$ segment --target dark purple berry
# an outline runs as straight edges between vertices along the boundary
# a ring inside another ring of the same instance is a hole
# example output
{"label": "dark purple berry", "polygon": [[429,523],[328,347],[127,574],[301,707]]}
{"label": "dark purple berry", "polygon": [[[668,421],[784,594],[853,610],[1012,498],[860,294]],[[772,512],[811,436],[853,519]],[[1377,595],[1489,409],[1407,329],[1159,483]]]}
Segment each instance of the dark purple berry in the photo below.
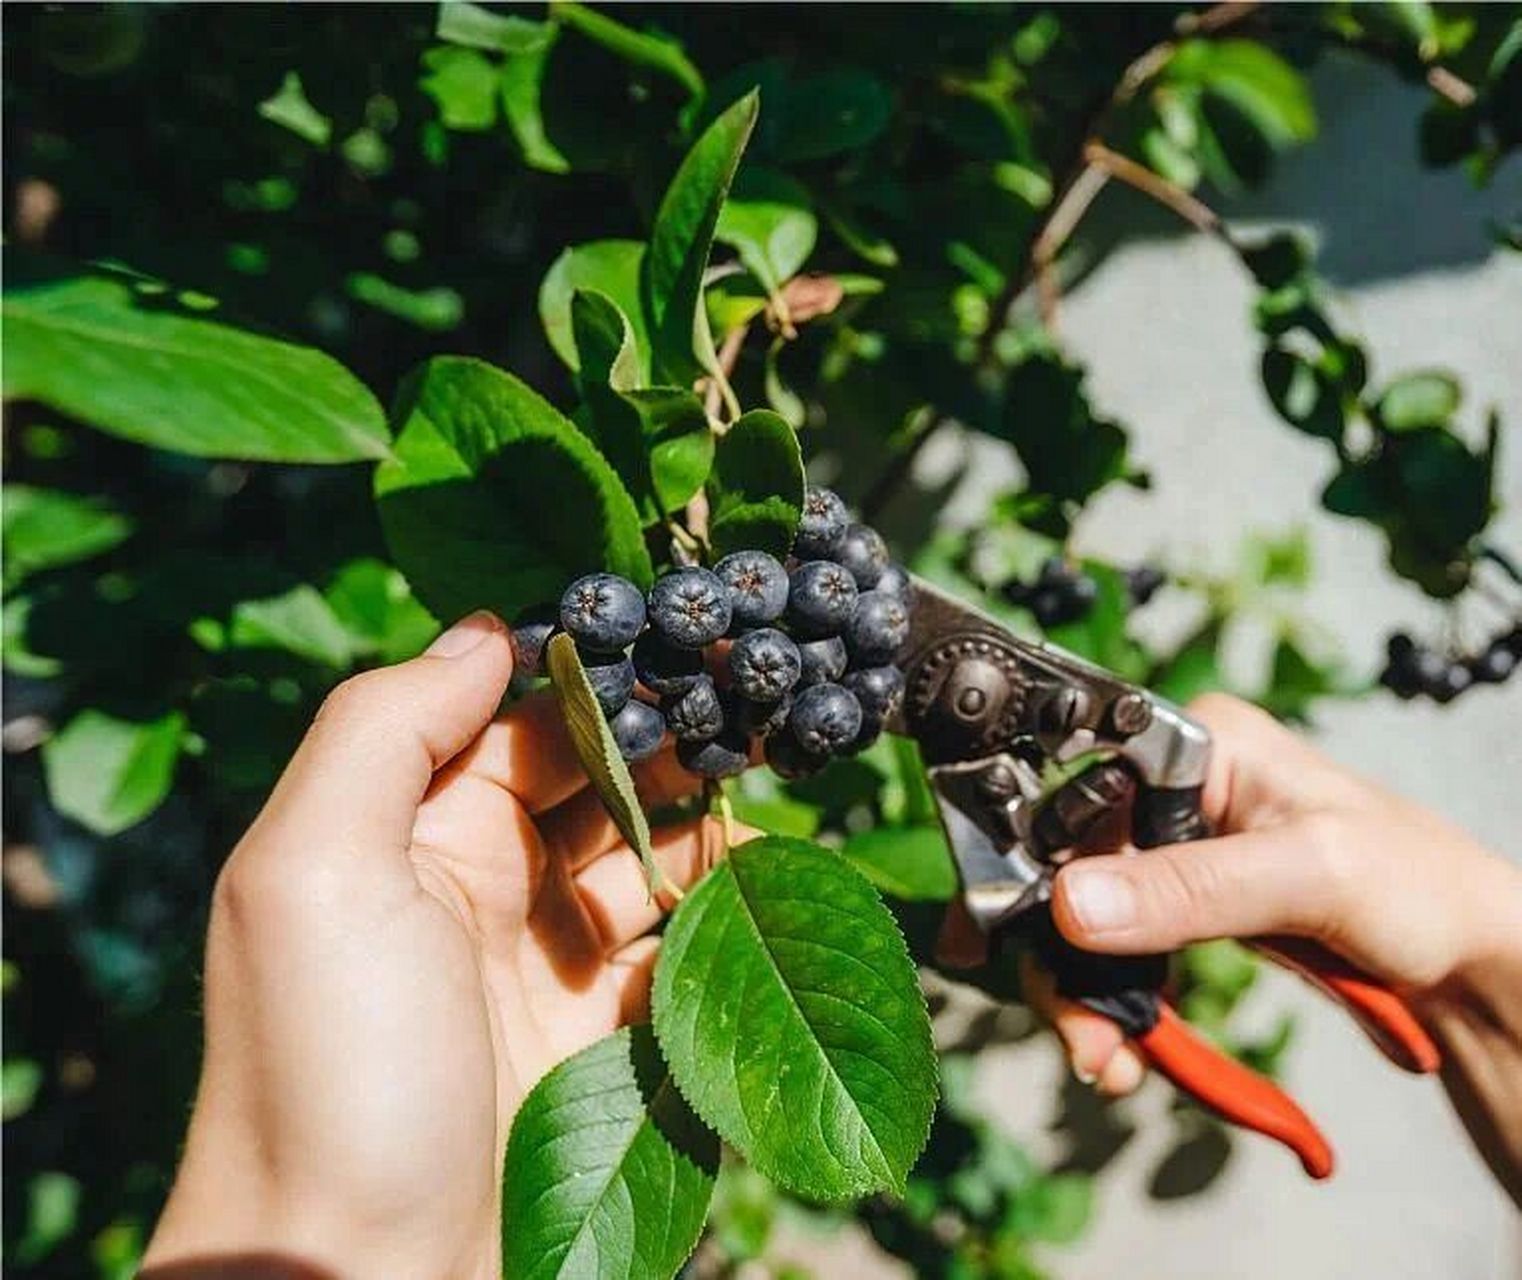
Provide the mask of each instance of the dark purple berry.
{"label": "dark purple berry", "polygon": [[819,487],[810,487],[805,494],[799,525],[792,552],[800,559],[824,558],[831,555],[845,533],[850,520],[844,502],[830,489]]}
{"label": "dark purple berry", "polygon": [[1053,556],[1044,561],[1039,572],[1036,585],[1042,587],[1064,587],[1070,584],[1075,576],[1075,571],[1064,558]]}
{"label": "dark purple berry", "polygon": [[734,776],[744,771],[749,766],[749,744],[742,734],[731,728],[712,738],[700,741],[678,741],[676,749],[678,760],[688,771],[706,778],[720,778]]}
{"label": "dark purple berry", "polygon": [[1422,685],[1406,662],[1390,661],[1379,676],[1379,682],[1403,701],[1408,701],[1422,691]]}
{"label": "dark purple berry", "polygon": [[731,627],[737,629],[766,625],[780,618],[787,604],[788,580],[786,571],[774,557],[763,551],[748,550],[728,554],[715,565],[714,573],[727,587],[731,606]]}
{"label": "dark purple berry", "polygon": [[1042,586],[1032,591],[1027,601],[1028,606],[1039,624],[1044,628],[1059,625],[1068,619],[1067,601],[1062,588],[1054,586]]}
{"label": "dark purple berry", "polygon": [[797,686],[802,687],[825,682],[837,682],[846,671],[848,656],[844,640],[836,635],[825,639],[804,642],[799,645],[801,670]]}
{"label": "dark purple berry", "polygon": [[808,751],[790,734],[777,734],[767,739],[764,750],[765,760],[769,767],[783,779],[799,779],[816,773],[828,763],[828,756],[815,754]]}
{"label": "dark purple berry", "polygon": [[1473,676],[1465,664],[1458,662],[1452,662],[1447,664],[1441,677],[1427,689],[1428,694],[1439,704],[1448,704],[1473,684]]}
{"label": "dark purple berry", "polygon": [[1505,682],[1519,665],[1519,657],[1505,642],[1504,636],[1495,640],[1480,654],[1471,660],[1469,666],[1475,682],[1497,684]]}
{"label": "dark purple berry", "polygon": [[911,605],[913,591],[911,578],[907,570],[896,561],[888,565],[879,578],[873,589],[877,591],[895,595],[904,602],[906,606]]}
{"label": "dark purple berry", "polygon": [[523,617],[511,627],[511,637],[514,659],[514,676],[526,679],[537,679],[545,675],[544,656],[546,645],[556,629],[557,623],[554,617]]}
{"label": "dark purple berry", "polygon": [[892,665],[883,665],[853,671],[847,674],[841,682],[843,686],[856,696],[865,717],[884,721],[896,712],[901,704],[905,689],[905,678],[902,669]]}
{"label": "dark purple berry", "polygon": [[669,644],[653,629],[641,636],[634,645],[632,655],[635,671],[640,683],[653,692],[662,696],[686,692],[704,673],[703,655],[700,650],[681,648]]}
{"label": "dark purple berry", "polygon": [[726,708],[726,716],[739,732],[748,737],[768,737],[785,725],[791,710],[792,694],[787,694],[780,698],[768,701],[758,701],[735,696]]}
{"label": "dark purple berry", "polygon": [[1068,589],[1068,608],[1073,620],[1085,616],[1098,600],[1099,590],[1097,581],[1085,572],[1075,575]]}
{"label": "dark purple berry", "polygon": [[787,615],[795,633],[806,639],[817,639],[840,634],[852,618],[858,594],[856,582],[849,570],[830,561],[812,561],[798,567],[791,573]]}
{"label": "dark purple berry", "polygon": [[1148,604],[1158,591],[1166,582],[1166,575],[1155,567],[1143,565],[1128,571],[1125,576],[1128,593],[1133,604],[1138,607]]}
{"label": "dark purple berry", "polygon": [[862,722],[862,709],[857,697],[841,685],[826,683],[809,687],[796,695],[788,722],[791,732],[805,750],[813,754],[826,755],[839,751],[852,742],[860,731]]}
{"label": "dark purple berry", "polygon": [[659,749],[666,730],[665,720],[658,708],[637,700],[631,700],[610,720],[610,728],[622,758],[632,763],[648,759]]}
{"label": "dark purple berry", "polygon": [[1498,638],[1494,643],[1503,644],[1522,662],[1522,624],[1518,624],[1508,633]]}
{"label": "dark purple berry", "polygon": [[730,647],[728,661],[734,687],[742,696],[759,701],[774,701],[790,691],[797,682],[801,669],[801,659],[797,645],[785,634],[771,627],[748,632],[736,639]]}
{"label": "dark purple berry", "polygon": [[881,536],[869,526],[856,523],[850,525],[830,558],[850,570],[860,590],[871,590],[889,566],[889,552]]}
{"label": "dark purple berry", "polygon": [[605,716],[611,717],[617,714],[629,700],[635,681],[635,672],[631,660],[623,654],[604,654],[577,648],[590,685]]}
{"label": "dark purple berry", "polygon": [[720,697],[711,677],[703,675],[684,692],[663,699],[661,706],[666,722],[672,733],[679,741],[697,741],[715,737],[724,726],[724,713]]}
{"label": "dark purple berry", "polygon": [[655,629],[672,645],[698,650],[722,637],[730,625],[731,611],[729,592],[722,581],[708,569],[692,567],[674,570],[657,581],[649,596],[649,618]]}
{"label": "dark purple berry", "polygon": [[897,596],[873,590],[860,595],[845,637],[852,660],[859,665],[873,665],[890,661],[908,639],[910,623],[907,608]]}
{"label": "dark purple berry", "polygon": [[633,642],[645,625],[646,613],[645,601],[638,589],[625,579],[611,573],[594,573],[574,581],[562,597],[559,613],[562,627],[583,649],[606,653],[620,653]]}
{"label": "dark purple berry", "polygon": [[1416,650],[1417,646],[1409,634],[1402,632],[1391,633],[1387,639],[1386,646],[1386,654],[1391,663],[1406,662]]}

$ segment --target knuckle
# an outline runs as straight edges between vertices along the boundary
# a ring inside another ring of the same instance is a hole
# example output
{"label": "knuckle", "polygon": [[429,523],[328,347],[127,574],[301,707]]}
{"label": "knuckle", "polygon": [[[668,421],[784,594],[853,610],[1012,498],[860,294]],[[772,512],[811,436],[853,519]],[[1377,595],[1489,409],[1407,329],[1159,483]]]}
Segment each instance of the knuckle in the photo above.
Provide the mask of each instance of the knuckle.
{"label": "knuckle", "polygon": [[1186,708],[1187,714],[1200,721],[1217,734],[1227,736],[1261,729],[1266,725],[1277,725],[1273,718],[1256,706],[1238,697],[1218,691],[1211,691],[1190,700]]}
{"label": "knuckle", "polygon": [[1228,891],[1219,867],[1212,860],[1188,856],[1173,850],[1162,850],[1145,856],[1150,866],[1156,869],[1146,878],[1152,895],[1151,910],[1156,914],[1155,925],[1177,943],[1210,934]]}
{"label": "knuckle", "polygon": [[1356,899],[1359,879],[1357,849],[1347,820],[1342,814],[1328,811],[1317,811],[1306,815],[1296,824],[1299,837],[1303,844],[1302,854],[1312,865],[1310,880],[1317,890],[1305,904],[1307,918],[1299,923],[1312,926],[1328,926],[1341,918]]}
{"label": "knuckle", "polygon": [[314,723],[319,726],[334,724],[347,724],[385,716],[392,699],[392,682],[387,671],[379,669],[360,673],[338,684],[326,695],[319,709]]}

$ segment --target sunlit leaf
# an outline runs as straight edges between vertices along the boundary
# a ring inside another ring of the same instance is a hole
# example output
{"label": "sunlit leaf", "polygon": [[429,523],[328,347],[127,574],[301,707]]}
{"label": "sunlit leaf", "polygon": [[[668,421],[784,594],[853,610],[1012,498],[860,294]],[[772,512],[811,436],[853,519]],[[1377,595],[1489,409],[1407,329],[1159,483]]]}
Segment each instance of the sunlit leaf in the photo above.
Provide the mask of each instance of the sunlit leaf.
{"label": "sunlit leaf", "polygon": [[185,720],[180,712],[171,712],[150,721],[126,720],[99,710],[87,709],[80,712],[42,746],[42,760],[50,798],[57,810],[99,835],[114,835],[142,820],[160,804],[169,791],[183,743]]}

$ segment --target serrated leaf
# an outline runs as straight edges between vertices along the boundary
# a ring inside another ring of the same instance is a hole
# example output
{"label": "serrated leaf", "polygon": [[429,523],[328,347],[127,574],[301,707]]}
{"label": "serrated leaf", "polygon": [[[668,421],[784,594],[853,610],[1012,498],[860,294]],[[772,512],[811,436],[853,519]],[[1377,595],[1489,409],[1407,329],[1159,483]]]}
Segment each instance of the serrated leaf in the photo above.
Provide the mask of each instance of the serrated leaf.
{"label": "serrated leaf", "polygon": [[629,322],[640,357],[641,382],[649,382],[649,340],[645,329],[640,290],[641,265],[645,252],[644,242],[631,240],[600,240],[568,248],[555,260],[540,286],[538,301],[540,319],[552,348],[572,372],[580,370],[571,314],[573,296],[578,289],[594,290],[610,299]]}
{"label": "serrated leaf", "polygon": [[479,608],[490,608],[511,621],[522,609],[559,598],[567,584],[581,574],[601,570],[617,573],[648,589],[654,574],[634,502],[607,461],[572,423],[518,379],[480,360],[441,356],[423,364],[403,383],[395,412],[398,430],[395,457],[378,467],[374,483],[382,524],[392,555],[421,602],[437,617],[451,620]]}
{"label": "serrated leaf", "polygon": [[337,362],[314,349],[250,333],[213,319],[214,313],[183,310],[157,282],[85,268],[24,267],[7,253],[4,304],[4,396],[37,400],[100,430],[144,444],[198,456],[314,463],[344,462],[385,456],[388,444],[383,412],[367,388]]}
{"label": "serrated leaf", "polygon": [[895,921],[868,882],[837,855],[804,841],[770,835],[734,849],[678,906],[666,928],[652,996],[656,1030],[674,1078],[697,1114],[771,1180],[809,1198],[839,1199],[886,1188],[902,1193],[910,1167],[927,1140],[936,1091],[936,1070],[928,1017],[911,960]]}
{"label": "serrated leaf", "polygon": [[99,500],[74,494],[24,485],[8,484],[3,489],[3,553],[5,590],[9,590],[34,573],[87,559],[122,543],[132,532],[134,523]]}
{"label": "serrated leaf", "polygon": [[571,27],[624,60],[656,71],[676,81],[694,98],[702,97],[705,87],[703,77],[697,68],[687,57],[679,44],[667,37],[639,32],[596,10],[570,0],[552,0],[550,10],[553,20]]}
{"label": "serrated leaf", "polygon": [[630,773],[620,753],[582,665],[573,640],[562,632],[551,638],[546,651],[546,666],[580,763],[616,827],[641,860],[653,892],[661,883],[661,874],[653,859],[650,831]]}
{"label": "serrated leaf", "polygon": [[577,290],[572,302],[572,322],[580,363],[579,383],[589,412],[591,434],[636,501],[647,524],[685,505],[702,487],[712,467],[715,445],[707,414],[701,401],[688,388],[640,388],[639,362],[630,323],[611,299],[592,290]]}
{"label": "serrated leaf", "polygon": [[99,835],[115,835],[145,818],[168,794],[182,746],[185,717],[176,711],[147,722],[129,721],[96,709],[85,709],[42,746],[42,761],[51,801],[60,812]]}
{"label": "serrated leaf", "polygon": [[718,441],[708,491],[710,502],[709,540],[717,556],[748,548],[763,549],[780,558],[790,550],[802,509],[805,475],[796,433],[780,415],[768,410],[754,410],[741,416]]}
{"label": "serrated leaf", "polygon": [[881,826],[858,832],[848,837],[840,852],[883,893],[904,901],[945,902],[957,893],[957,875],[944,834],[939,826]]}
{"label": "serrated leaf", "polygon": [[1435,371],[1426,371],[1406,375],[1391,381],[1380,397],[1377,407],[1380,422],[1388,431],[1403,432],[1422,427],[1441,426],[1450,420],[1459,407],[1462,391],[1459,383],[1451,374]]}
{"label": "serrated leaf", "polygon": [[673,1084],[649,1026],[621,1029],[561,1063],[533,1088],[515,1118],[503,1165],[503,1275],[529,1280],[585,1276],[662,1277],[674,1275],[695,1247],[703,1226],[718,1169],[718,1141],[691,1112]]}
{"label": "serrated leaf", "polygon": [[702,282],[721,208],[758,115],[758,97],[753,91],[728,108],[705,130],[684,159],[659,205],[641,272],[641,292],[657,373],[672,383],[685,385],[716,364],[702,303]]}
{"label": "serrated leaf", "polygon": [[739,172],[723,205],[715,231],[715,238],[736,248],[745,267],[768,292],[774,294],[805,264],[817,240],[817,223],[807,191],[799,182],[777,171],[747,165]]}

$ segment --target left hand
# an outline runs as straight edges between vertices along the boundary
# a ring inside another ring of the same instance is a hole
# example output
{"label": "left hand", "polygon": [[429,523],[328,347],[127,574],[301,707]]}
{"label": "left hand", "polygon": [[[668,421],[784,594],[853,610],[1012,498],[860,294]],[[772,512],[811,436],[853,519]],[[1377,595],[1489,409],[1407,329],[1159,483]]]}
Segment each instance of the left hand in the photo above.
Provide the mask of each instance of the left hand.
{"label": "left hand", "polygon": [[[533,694],[493,720],[513,670],[511,638],[496,617],[477,613],[440,636],[421,658],[353,678],[333,691],[259,817],[225,864],[213,898],[205,967],[205,1060],[181,1170],[144,1262],[147,1275],[497,1276],[501,1165],[509,1127],[528,1089],[557,1062],[645,1013],[658,939],[649,934],[671,902],[650,897],[638,858],[618,834],[579,767],[552,696]],[[690,885],[722,851],[722,832],[707,817],[655,832],[655,853],[669,881]],[[647,810],[698,789],[667,750],[635,771]]]}

